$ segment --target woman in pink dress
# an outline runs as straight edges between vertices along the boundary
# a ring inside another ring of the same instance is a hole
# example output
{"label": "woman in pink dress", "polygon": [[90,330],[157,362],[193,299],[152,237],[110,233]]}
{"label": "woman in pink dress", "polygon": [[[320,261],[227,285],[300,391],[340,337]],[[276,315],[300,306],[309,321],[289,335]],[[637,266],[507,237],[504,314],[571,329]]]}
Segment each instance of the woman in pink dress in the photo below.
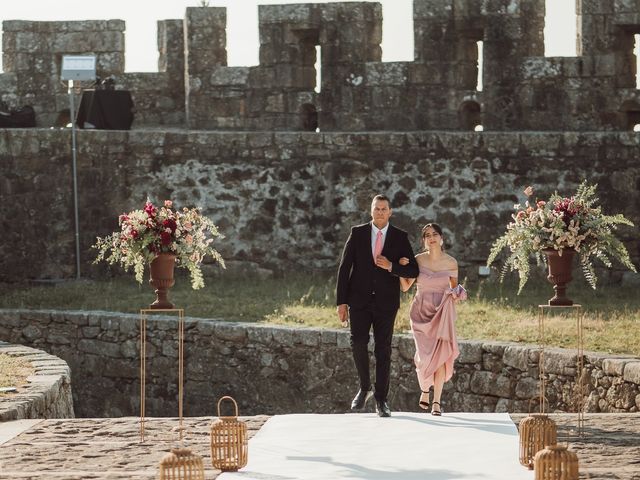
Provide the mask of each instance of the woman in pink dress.
{"label": "woman in pink dress", "polygon": [[442,414],[441,397],[444,383],[452,378],[454,360],[458,357],[459,353],[455,330],[456,311],[455,304],[458,300],[466,298],[466,292],[458,283],[458,270],[457,261],[443,250],[444,239],[441,227],[435,223],[429,223],[421,230],[425,251],[415,256],[420,270],[417,279],[400,278],[402,291],[407,291],[416,280],[417,290],[410,308],[410,323],[416,347],[415,360],[417,376],[422,393],[419,402],[421,408],[429,410],[429,390],[433,385],[433,401],[431,405],[431,414],[438,416]]}

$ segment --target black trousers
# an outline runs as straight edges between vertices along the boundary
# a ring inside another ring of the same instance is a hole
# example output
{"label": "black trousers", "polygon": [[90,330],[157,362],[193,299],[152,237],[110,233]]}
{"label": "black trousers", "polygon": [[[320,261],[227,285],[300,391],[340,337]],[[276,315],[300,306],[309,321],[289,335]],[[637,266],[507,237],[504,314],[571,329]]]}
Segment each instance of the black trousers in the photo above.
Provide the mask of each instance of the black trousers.
{"label": "black trousers", "polygon": [[368,390],[371,386],[368,347],[371,329],[373,326],[374,344],[374,351],[376,362],[375,386],[374,393],[376,400],[386,401],[388,395],[390,379],[391,346],[394,324],[398,309],[388,310],[380,309],[373,301],[364,308],[350,308],[350,338],[352,351],[355,364],[359,377],[361,389]]}

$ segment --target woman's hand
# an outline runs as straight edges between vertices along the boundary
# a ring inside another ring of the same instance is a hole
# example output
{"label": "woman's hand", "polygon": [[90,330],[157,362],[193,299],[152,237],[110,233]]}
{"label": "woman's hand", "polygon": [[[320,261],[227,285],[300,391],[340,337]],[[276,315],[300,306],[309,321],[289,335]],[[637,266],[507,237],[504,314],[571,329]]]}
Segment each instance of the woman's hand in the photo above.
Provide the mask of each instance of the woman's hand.
{"label": "woman's hand", "polygon": [[409,263],[409,259],[405,257],[403,257],[399,259],[398,263],[403,266],[408,265]]}

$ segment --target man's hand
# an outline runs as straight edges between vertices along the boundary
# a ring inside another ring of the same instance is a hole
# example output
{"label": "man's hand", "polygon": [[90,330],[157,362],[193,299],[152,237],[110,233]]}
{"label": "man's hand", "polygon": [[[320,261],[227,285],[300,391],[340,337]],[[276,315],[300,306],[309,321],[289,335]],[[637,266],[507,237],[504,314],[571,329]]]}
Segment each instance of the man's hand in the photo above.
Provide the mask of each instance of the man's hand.
{"label": "man's hand", "polygon": [[391,272],[392,266],[392,262],[385,257],[381,255],[380,255],[376,257],[376,261],[375,262],[377,266]]}
{"label": "man's hand", "polygon": [[337,311],[339,319],[342,324],[343,328],[347,326],[348,318],[348,305],[346,304],[342,304],[337,306]]}

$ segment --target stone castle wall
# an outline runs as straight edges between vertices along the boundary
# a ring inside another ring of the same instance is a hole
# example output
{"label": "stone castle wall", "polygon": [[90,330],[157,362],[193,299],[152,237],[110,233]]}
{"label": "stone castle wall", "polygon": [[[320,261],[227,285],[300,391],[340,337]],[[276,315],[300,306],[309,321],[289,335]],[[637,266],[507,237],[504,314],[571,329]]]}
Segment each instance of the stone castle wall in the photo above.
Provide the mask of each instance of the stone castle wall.
{"label": "stone castle wall", "polygon": [[[215,401],[223,395],[231,395],[238,401],[241,415],[297,413],[345,413],[357,387],[357,376],[352,362],[348,330],[290,328],[266,325],[187,318],[185,328],[185,380],[184,415],[189,416],[215,415]],[[139,316],[118,313],[0,310],[0,338],[46,350],[66,361],[71,367],[76,414],[80,417],[112,416],[131,416],[139,414]],[[525,412],[537,409],[539,349],[534,346],[476,341],[462,341],[453,379],[446,386],[442,401],[447,411],[504,412]],[[590,412],[636,412],[640,410],[640,359],[585,352],[586,409]],[[175,317],[151,315],[147,323],[146,411],[148,416],[177,416],[177,321]],[[413,365],[414,344],[410,334],[394,336],[392,356],[390,402],[393,410],[418,411],[419,388]],[[576,356],[573,350],[545,349],[545,368],[548,378],[546,391],[551,411],[575,411]]]}
{"label": "stone castle wall", "polygon": [[[124,73],[124,21],[47,22],[3,21],[3,61],[5,73],[0,74],[0,99],[11,106],[34,105],[39,126],[54,126],[59,112],[69,107],[65,87],[59,80],[61,59],[64,54],[96,53],[99,77],[115,75],[118,88],[131,90],[136,108],[134,127],[167,126],[194,129],[327,131],[416,130],[472,130],[482,124],[485,130],[631,130],[640,120],[640,95],[635,88],[636,59],[633,53],[634,33],[640,30],[640,3],[627,0],[576,0],[579,38],[577,57],[544,58],[544,0],[414,0],[415,61],[409,62],[381,62],[382,10],[378,3],[354,2],[321,4],[267,5],[259,6],[260,65],[249,67],[228,67],[226,47],[226,9],[219,7],[188,7],[183,20],[158,21],[159,73]],[[483,42],[483,91],[477,91],[478,42]],[[316,46],[321,47],[321,84],[316,92]]]}
{"label": "stone castle wall", "polygon": [[[463,278],[485,263],[491,244],[509,222],[514,203],[524,202],[523,186],[533,185],[542,199],[555,191],[570,194],[584,178],[597,183],[605,213],[621,213],[640,224],[640,138],[632,133],[513,133],[417,132],[395,133],[196,132],[168,131],[78,131],[78,157],[80,244],[83,276],[104,275],[105,268],[90,266],[96,252],[90,248],[97,237],[116,231],[118,214],[142,207],[147,196],[157,202],[170,197],[179,206],[201,205],[226,237],[215,244],[227,261],[248,263],[274,270],[325,269],[334,272],[351,225],[368,221],[371,197],[378,192],[389,194],[395,211],[391,221],[408,231],[416,252],[419,248],[419,230],[425,222],[437,220],[445,229],[450,252],[460,261]],[[75,276],[75,244],[69,131],[28,129],[0,131],[0,223],[4,234],[0,247],[0,281],[70,278]],[[640,240],[634,227],[618,230],[637,266],[640,259]]]}

